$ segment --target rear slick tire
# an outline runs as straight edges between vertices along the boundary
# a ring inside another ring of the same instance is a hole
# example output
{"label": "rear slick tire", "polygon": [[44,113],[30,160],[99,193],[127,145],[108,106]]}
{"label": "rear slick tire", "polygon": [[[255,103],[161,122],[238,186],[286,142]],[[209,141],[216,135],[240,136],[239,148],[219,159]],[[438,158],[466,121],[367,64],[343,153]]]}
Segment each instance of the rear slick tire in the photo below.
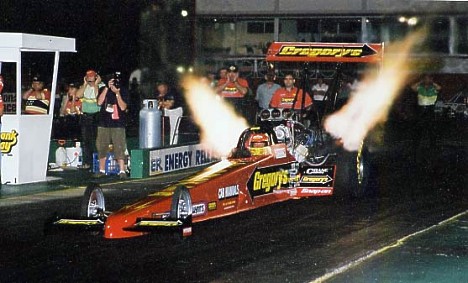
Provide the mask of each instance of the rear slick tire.
{"label": "rear slick tire", "polygon": [[353,198],[361,198],[373,195],[376,191],[376,181],[375,171],[372,164],[371,155],[365,143],[363,142],[358,150],[353,152],[341,151],[337,164],[337,189],[342,195],[346,195]]}

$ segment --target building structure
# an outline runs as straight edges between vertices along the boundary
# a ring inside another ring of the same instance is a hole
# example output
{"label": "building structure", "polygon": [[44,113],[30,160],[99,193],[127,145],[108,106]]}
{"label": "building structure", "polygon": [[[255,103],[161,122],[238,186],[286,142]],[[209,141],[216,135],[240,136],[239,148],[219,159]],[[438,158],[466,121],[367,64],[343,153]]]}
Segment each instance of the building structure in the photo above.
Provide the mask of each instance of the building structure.
{"label": "building structure", "polygon": [[422,26],[427,26],[429,31],[425,40],[423,52],[419,51],[414,56],[426,56],[436,60],[437,64],[429,64],[431,72],[447,74],[468,74],[468,32],[465,27],[468,23],[468,2],[460,1],[414,0],[287,0],[229,0],[221,1],[197,0],[195,5],[196,19],[196,65],[208,68],[218,69],[227,60],[236,61],[246,76],[261,77],[265,66],[262,59],[269,44],[274,41],[337,42],[383,42],[387,44],[402,38]]}

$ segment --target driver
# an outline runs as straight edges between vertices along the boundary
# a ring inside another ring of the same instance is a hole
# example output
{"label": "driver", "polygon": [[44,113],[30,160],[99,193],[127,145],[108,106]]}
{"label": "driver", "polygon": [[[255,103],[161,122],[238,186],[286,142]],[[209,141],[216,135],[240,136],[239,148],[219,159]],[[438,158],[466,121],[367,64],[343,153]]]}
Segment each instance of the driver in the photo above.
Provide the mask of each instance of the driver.
{"label": "driver", "polygon": [[253,134],[250,138],[249,146],[249,150],[252,156],[265,155],[269,153],[269,146],[270,144],[268,135],[264,133],[255,133],[257,134]]}

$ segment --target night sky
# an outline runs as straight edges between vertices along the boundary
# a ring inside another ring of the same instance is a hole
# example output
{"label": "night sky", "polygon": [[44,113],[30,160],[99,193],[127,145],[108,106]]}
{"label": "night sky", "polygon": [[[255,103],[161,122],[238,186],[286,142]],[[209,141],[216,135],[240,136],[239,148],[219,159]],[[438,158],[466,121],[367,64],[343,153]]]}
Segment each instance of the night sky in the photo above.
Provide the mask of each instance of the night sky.
{"label": "night sky", "polygon": [[140,11],[147,1],[125,0],[40,0],[1,0],[0,9],[0,32],[17,32],[49,35],[75,38],[77,53],[62,53],[59,70],[59,79],[66,80],[74,80],[82,77],[87,69],[94,68],[103,74],[107,74],[117,70],[128,73],[138,67],[138,53],[139,21]]}

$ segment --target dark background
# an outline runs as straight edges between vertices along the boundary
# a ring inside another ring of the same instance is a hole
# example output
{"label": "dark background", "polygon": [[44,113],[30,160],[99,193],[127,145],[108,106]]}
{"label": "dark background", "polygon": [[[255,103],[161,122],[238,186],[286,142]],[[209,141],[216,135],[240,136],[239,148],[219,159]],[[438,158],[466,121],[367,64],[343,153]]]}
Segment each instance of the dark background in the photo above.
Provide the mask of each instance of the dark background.
{"label": "dark background", "polygon": [[104,74],[119,70],[127,74],[139,66],[139,43],[140,15],[143,8],[148,6],[151,1],[117,0],[82,0],[78,1],[60,0],[43,0],[39,1],[15,0],[2,0],[0,6],[0,32],[14,32],[40,34],[76,38],[76,53],[62,53],[60,61],[59,80],[75,78],[80,78],[88,68],[93,68]]}

